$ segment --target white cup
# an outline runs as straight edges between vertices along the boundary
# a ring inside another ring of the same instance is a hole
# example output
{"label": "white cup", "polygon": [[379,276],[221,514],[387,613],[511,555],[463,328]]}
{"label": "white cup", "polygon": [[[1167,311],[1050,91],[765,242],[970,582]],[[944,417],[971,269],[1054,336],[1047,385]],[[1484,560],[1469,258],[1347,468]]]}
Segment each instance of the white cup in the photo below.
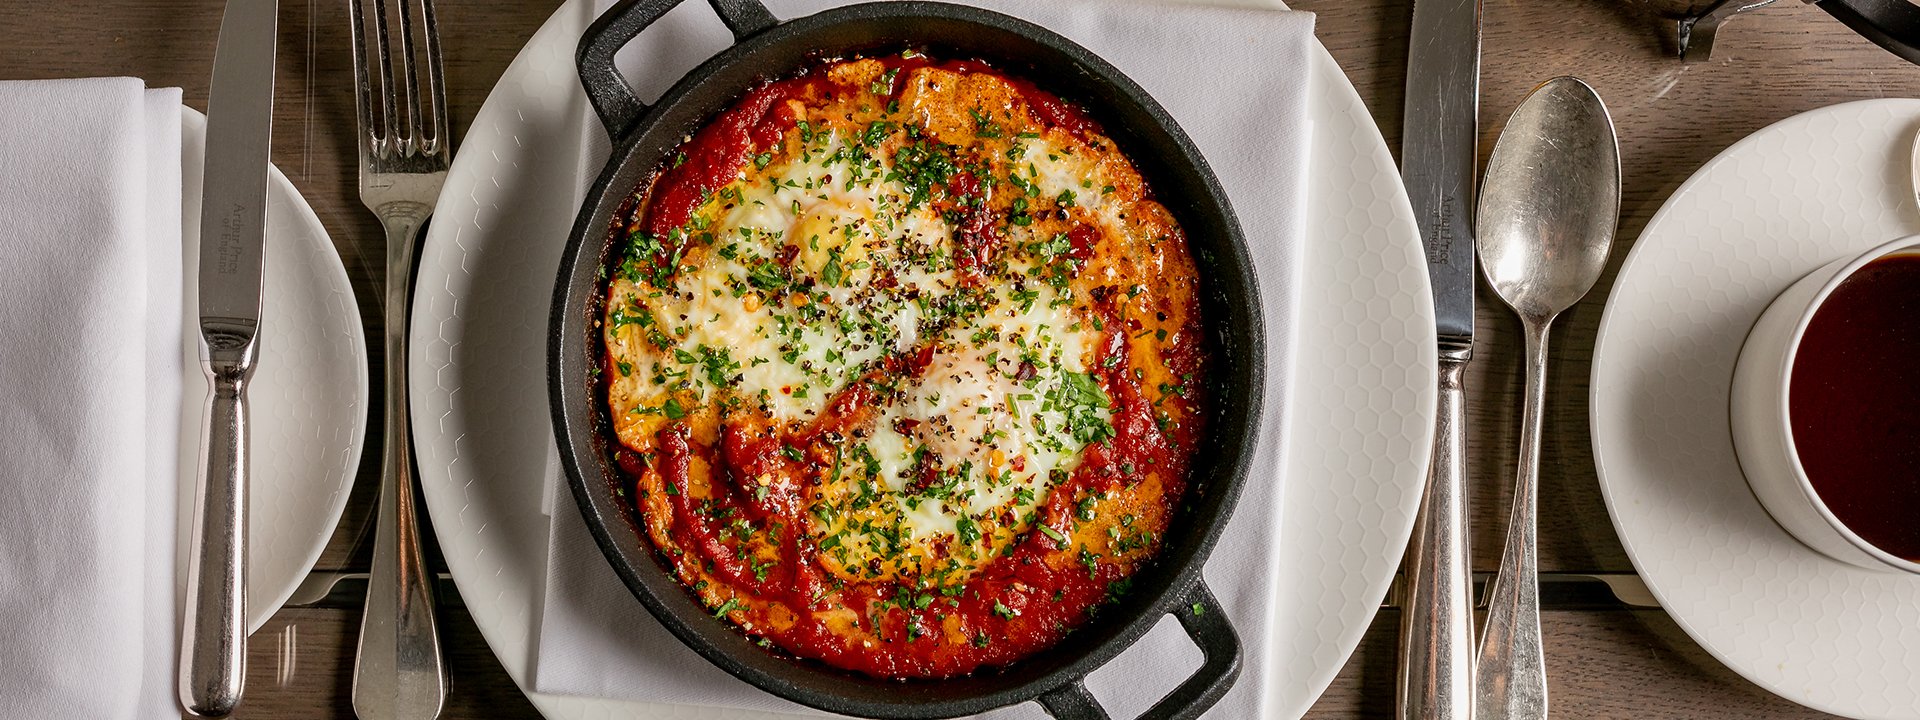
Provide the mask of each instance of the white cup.
{"label": "white cup", "polygon": [[1736,364],[1730,402],[1735,449],[1745,477],[1763,506],[1781,526],[1803,543],[1831,558],[1871,570],[1920,574],[1920,563],[1895,556],[1862,539],[1835,516],[1813,488],[1796,451],[1789,414],[1789,386],[1795,357],[1811,319],[1837,286],[1870,262],[1894,254],[1920,252],[1920,234],[1886,243],[1859,255],[1836,260],[1804,276],[1771,302],[1748,335]]}

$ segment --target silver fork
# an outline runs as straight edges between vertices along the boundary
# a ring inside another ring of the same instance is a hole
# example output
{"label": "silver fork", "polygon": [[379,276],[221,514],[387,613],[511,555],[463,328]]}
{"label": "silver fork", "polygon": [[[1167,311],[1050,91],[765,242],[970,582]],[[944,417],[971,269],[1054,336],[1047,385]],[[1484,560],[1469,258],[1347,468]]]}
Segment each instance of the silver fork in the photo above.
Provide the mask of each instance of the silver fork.
{"label": "silver fork", "polygon": [[[450,144],[439,41],[432,0],[397,0],[399,53],[391,53],[388,0],[370,0],[377,57],[369,63],[365,0],[348,0],[354,53],[361,199],[382,221],[386,237],[384,450],[373,562],[356,658],[351,702],[361,720],[429,719],[438,716],[449,687],[437,635],[431,574],[425,566],[415,494],[408,416],[407,369],[407,322],[411,293],[411,270],[420,227],[431,214],[449,166]],[[424,88],[417,67],[422,59],[427,67]]]}

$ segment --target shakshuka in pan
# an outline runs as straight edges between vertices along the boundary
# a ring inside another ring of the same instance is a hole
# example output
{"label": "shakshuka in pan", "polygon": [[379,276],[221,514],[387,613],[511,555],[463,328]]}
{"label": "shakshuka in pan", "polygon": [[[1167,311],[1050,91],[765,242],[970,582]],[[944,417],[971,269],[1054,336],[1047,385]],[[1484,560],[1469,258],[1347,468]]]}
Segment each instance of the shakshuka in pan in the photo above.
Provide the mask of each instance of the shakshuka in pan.
{"label": "shakshuka in pan", "polygon": [[1195,264],[1179,226],[1123,152],[1083,112],[1022,78],[978,62],[904,53],[823,61],[793,76],[761,83],[688,137],[617,215],[604,295],[602,383],[636,525],[683,584],[718,616],[777,651],[884,678],[947,678],[1005,665],[1052,645],[1127,591],[1131,575],[1154,557],[1185,488],[1210,401]]}

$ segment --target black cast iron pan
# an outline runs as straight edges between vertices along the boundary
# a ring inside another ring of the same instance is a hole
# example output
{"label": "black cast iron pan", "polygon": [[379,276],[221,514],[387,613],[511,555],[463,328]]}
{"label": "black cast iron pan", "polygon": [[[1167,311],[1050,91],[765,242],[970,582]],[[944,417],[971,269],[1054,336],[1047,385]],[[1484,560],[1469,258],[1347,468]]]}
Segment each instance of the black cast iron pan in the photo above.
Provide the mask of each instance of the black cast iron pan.
{"label": "black cast iron pan", "polygon": [[[1037,25],[981,9],[933,2],[902,1],[852,5],[780,23],[758,0],[709,0],[737,41],[683,78],[654,105],[638,100],[613,66],[615,52],[683,0],[626,0],[590,26],[579,48],[579,69],[586,92],[614,142],[610,161],[586,196],[562,260],[550,330],[550,388],[555,427],[565,470],[588,525],[607,558],[632,592],[673,634],[720,668],[775,695],[828,711],[875,718],[942,718],[973,714],[1034,700],[1064,720],[1104,720],[1107,716],[1081,682],[1172,612],[1204,653],[1204,665],[1143,716],[1152,719],[1197,717],[1226,693],[1240,671],[1240,642],[1222,609],[1201,580],[1201,568],[1229,516],[1246,475],[1260,409],[1263,343],[1254,274],[1239,226],[1220,186],[1189,139],[1144,91],[1094,54]],[[772,653],[706,611],[672,575],[634,523],[610,449],[615,447],[597,377],[602,348],[598,326],[614,215],[631,194],[691,132],[761,79],[786,75],[824,57],[904,48],[923,48],[944,57],[981,59],[1032,81],[1087,110],[1126,152],[1186,231],[1204,283],[1202,309],[1214,354],[1215,413],[1187,495],[1175,514],[1158,558],[1134,576],[1131,593],[1056,646],[1003,669],[957,679],[905,681],[876,679]]]}

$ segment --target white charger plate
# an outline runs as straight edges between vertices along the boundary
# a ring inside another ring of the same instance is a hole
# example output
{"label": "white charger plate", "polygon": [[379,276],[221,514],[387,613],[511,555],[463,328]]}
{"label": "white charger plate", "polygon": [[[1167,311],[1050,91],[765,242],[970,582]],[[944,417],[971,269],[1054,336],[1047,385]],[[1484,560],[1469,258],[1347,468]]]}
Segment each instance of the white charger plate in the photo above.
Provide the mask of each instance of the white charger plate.
{"label": "white charger plate", "polygon": [[[362,324],[345,269],[324,227],[303,197],[279,169],[270,167],[263,281],[263,300],[257,366],[248,391],[252,435],[247,598],[248,632],[259,629],[287,600],[314,565],[342,515],[360,457],[367,422],[368,372]],[[186,312],[179,505],[178,583],[183,593],[207,382],[198,364],[197,261],[206,117],[184,106],[182,119],[184,294]]]}
{"label": "white charger plate", "polygon": [[1788,118],[1737,142],[1699,170],[1672,195],[1638,238],[1615,283],[1595,342],[1589,415],[1599,479],[1615,526],[1641,578],[1677,623],[1716,658],[1749,680],[1779,695],[1825,712],[1857,718],[1920,718],[1920,578],[1865,570],[1821,556],[1780,529],[1753,496],[1736,461],[1727,406],[1734,363],[1750,328],[1771,300],[1795,280],[1827,262],[1920,230],[1908,165],[1913,139],[1920,126],[1920,100],[1888,99],[1841,104]]}
{"label": "white charger plate", "polygon": [[[423,249],[413,324],[412,407],[423,488],[438,538],[469,611],[509,675],[525,690],[531,676],[549,533],[544,478],[558,469],[546,399],[545,334],[560,250],[578,210],[581,191],[599,168],[581,168],[583,136],[592,131],[574,67],[574,46],[592,17],[591,2],[571,0],[534,34],[480,109],[452,167]],[[1399,566],[1428,463],[1436,390],[1436,342],[1427,272],[1410,208],[1391,155],[1359,96],[1324,49],[1316,48],[1312,77],[1309,235],[1296,360],[1295,407],[1282,520],[1281,614],[1263,645],[1277,660],[1269,677],[1240,680],[1267,683],[1271,717],[1304,715],[1357,646]],[[535,706],[551,718],[669,717],[728,720],[775,717],[765,713],[530,694]],[[1281,7],[1276,1],[1249,0],[1256,7]]]}

